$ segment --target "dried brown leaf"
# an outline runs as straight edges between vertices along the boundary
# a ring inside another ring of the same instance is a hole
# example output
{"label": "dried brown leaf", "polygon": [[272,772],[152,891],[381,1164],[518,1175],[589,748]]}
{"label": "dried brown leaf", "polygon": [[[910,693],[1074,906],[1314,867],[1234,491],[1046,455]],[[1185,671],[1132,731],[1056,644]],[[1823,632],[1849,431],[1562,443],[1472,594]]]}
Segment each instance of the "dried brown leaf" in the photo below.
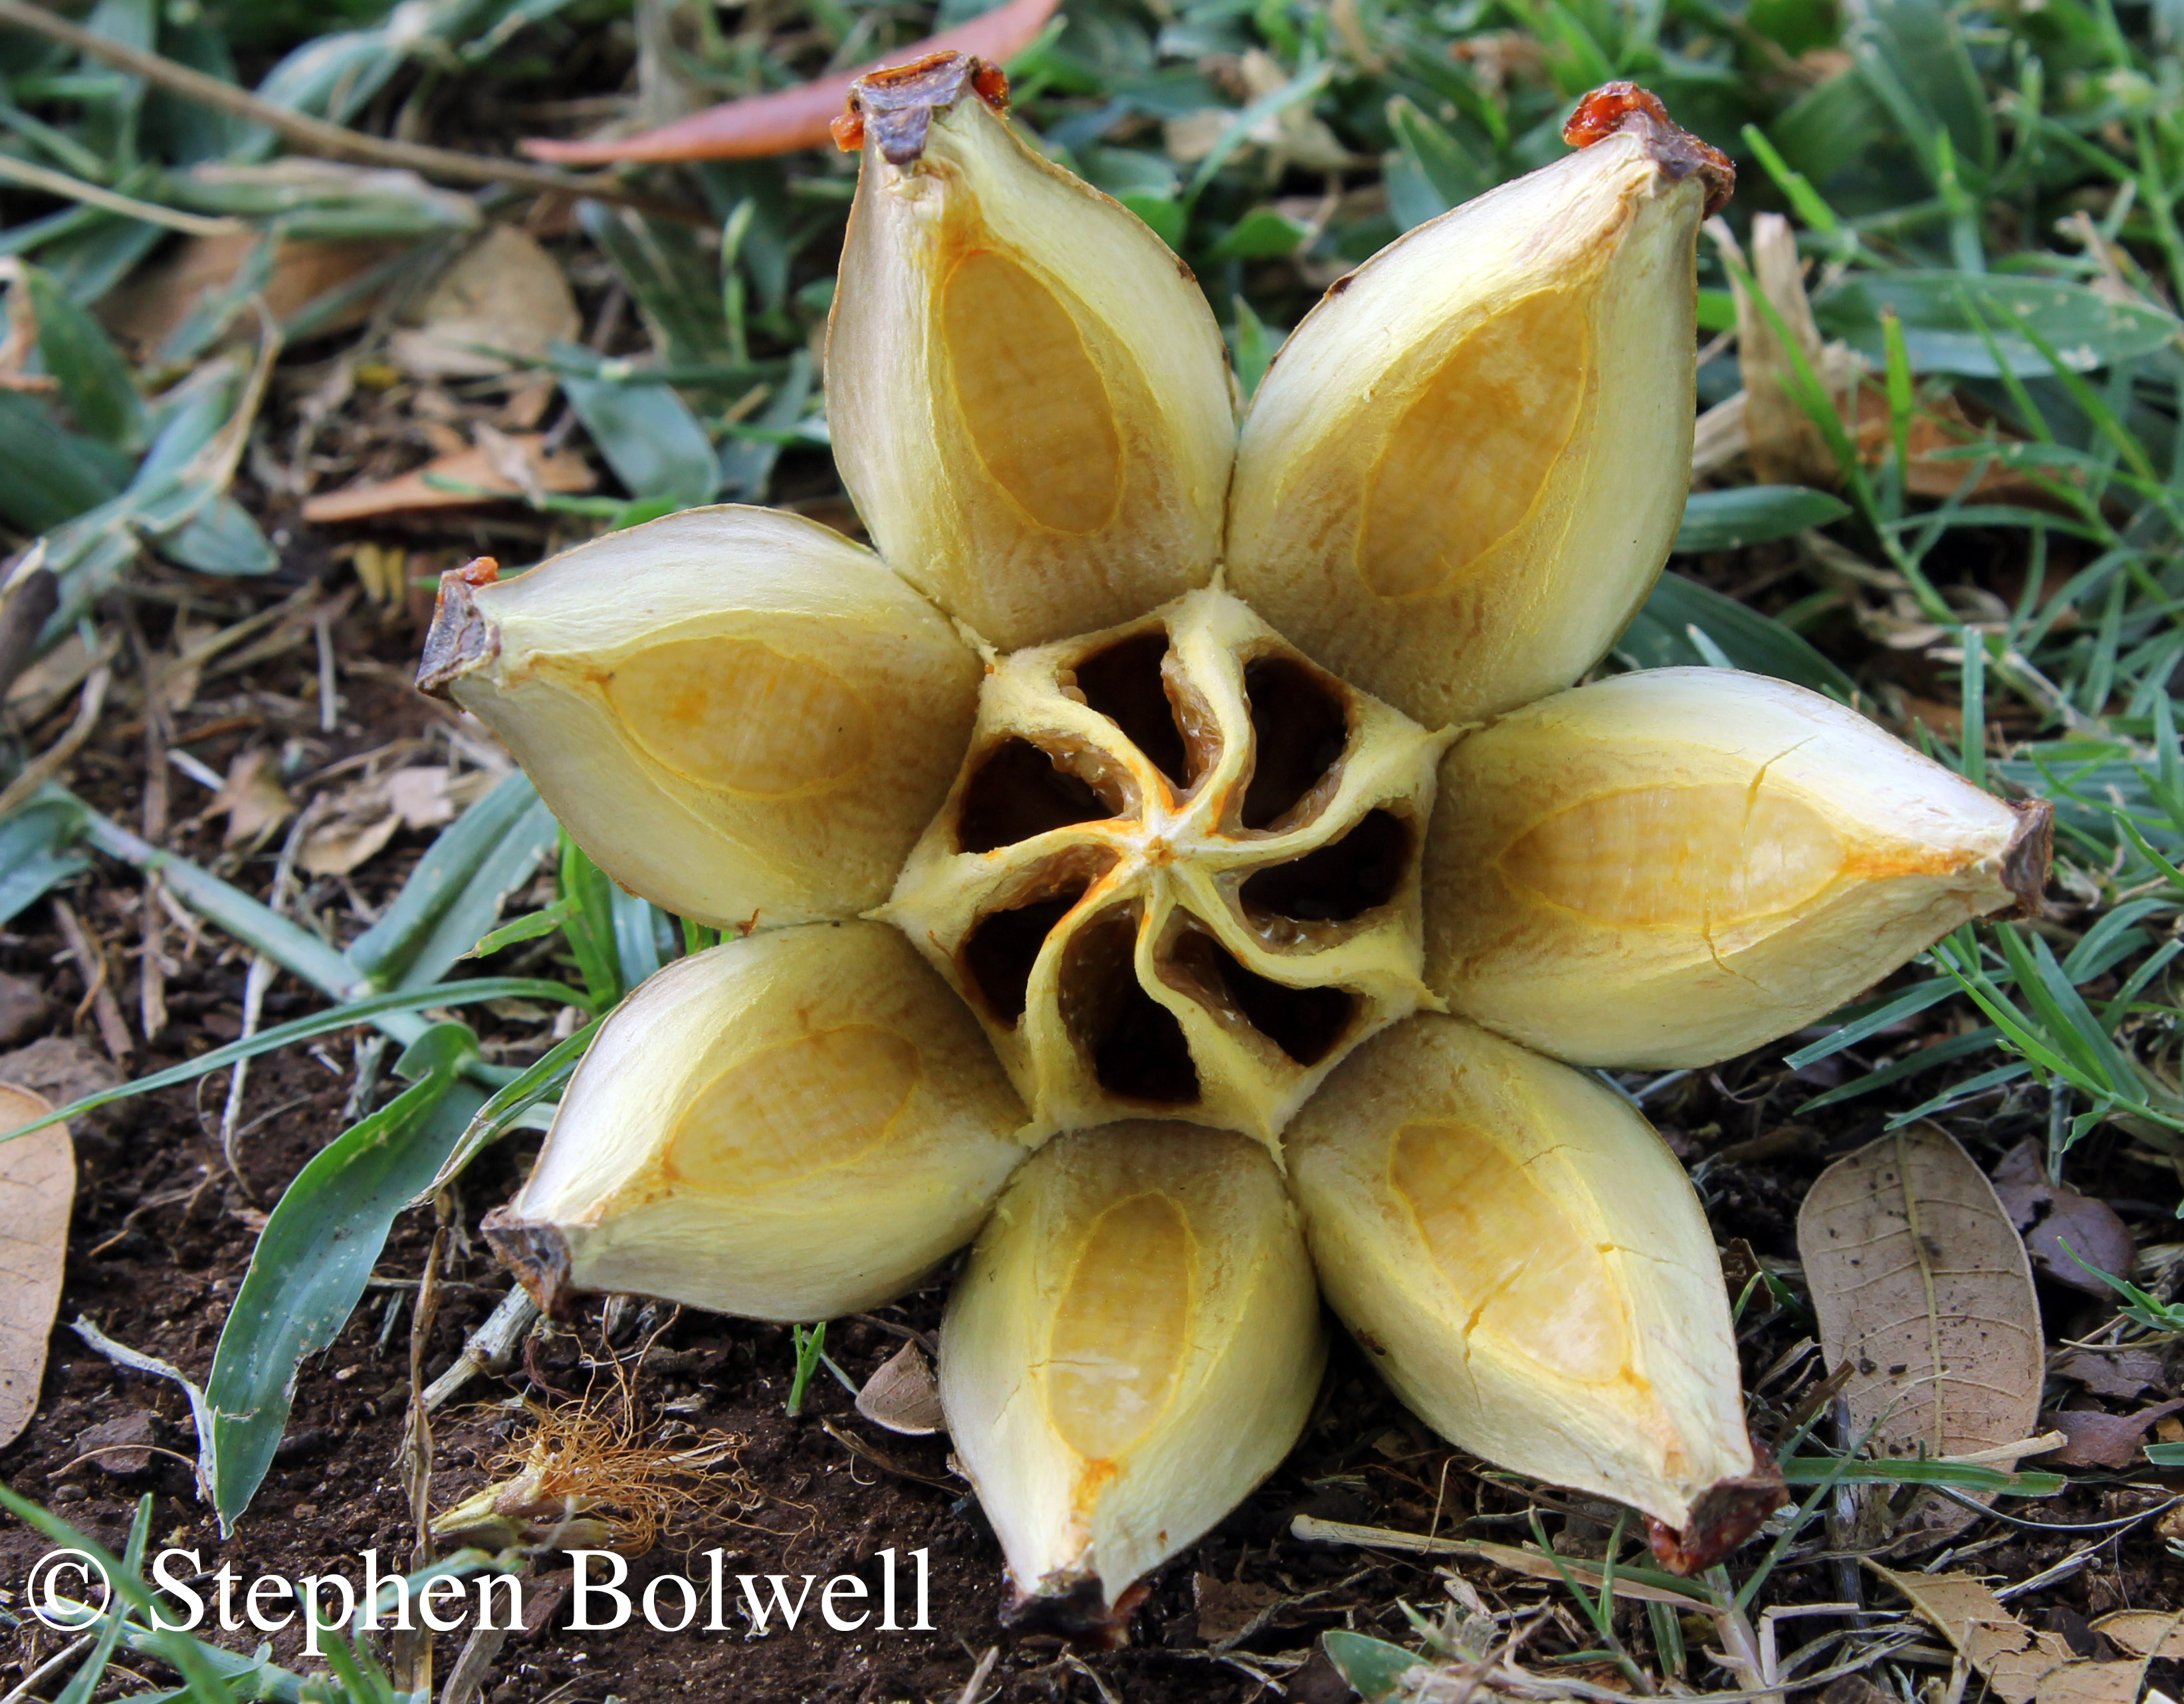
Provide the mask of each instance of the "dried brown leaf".
{"label": "dried brown leaf", "polygon": [[2125,1277],[2131,1273],[2136,1250],[2134,1239],[2120,1216],[2108,1205],[2048,1180],[2042,1143],[2029,1139],[2007,1155],[1992,1174],[1997,1197],[2024,1238],[2032,1264],[2042,1275],[2068,1287],[2104,1299],[2112,1295],[2108,1284],[2087,1268]]}
{"label": "dried brown leaf", "polygon": [[[227,288],[261,238],[251,232],[191,237],[108,293],[98,306],[98,315],[114,336],[147,348],[157,346],[176,330],[208,293]],[[320,297],[357,279],[413,245],[406,242],[375,240],[316,241],[283,240],[263,295],[276,320],[287,320]],[[369,319],[373,302],[366,296],[344,304],[340,311],[317,328],[321,334],[351,329]]]}
{"label": "dried brown leaf", "polygon": [[[53,1324],[60,1296],[75,1184],[75,1150],[64,1122],[0,1145],[0,1447],[13,1442],[36,1413]],[[51,1112],[53,1104],[27,1089],[0,1081],[0,1132]]]}
{"label": "dried brown leaf", "polygon": [[411,328],[398,331],[390,341],[388,354],[398,365],[415,377],[433,378],[490,376],[510,371],[511,363],[490,349],[533,360],[544,357],[550,341],[574,342],[581,334],[582,323],[572,291],[559,265],[532,236],[512,226],[496,226],[488,231],[442,275],[419,304]]}
{"label": "dried brown leaf", "polygon": [[2107,1637],[2116,1647],[2140,1657],[2158,1653],[2164,1660],[2184,1660],[2184,1612],[2131,1610],[2115,1612],[2092,1623],[2092,1630]]}
{"label": "dried brown leaf", "polygon": [[[509,478],[496,466],[494,457],[483,448],[474,448],[440,455],[421,469],[390,480],[365,482],[311,498],[303,506],[303,519],[315,523],[359,521],[404,512],[461,507],[524,495],[526,482]],[[506,441],[519,447],[538,488],[550,493],[582,493],[592,488],[596,478],[581,456],[567,450],[547,450],[540,434],[510,435]],[[448,489],[428,482],[434,478],[472,489]]]}
{"label": "dried brown leaf", "polygon": [[[1870,1431],[1875,1455],[1943,1456],[1993,1451],[2028,1438],[2037,1422],[2044,1357],[2038,1305],[2025,1250],[1986,1176],[1947,1133],[1925,1124],[1889,1134],[1829,1167],[1814,1185],[1799,1213],[1798,1241],[1829,1369],[1852,1368],[1842,1394],[1853,1436]],[[1862,1512],[1875,1536],[1891,1530],[1919,1545],[1936,1542],[1969,1523],[1971,1510],[1930,1491],[1918,1494],[1899,1514],[1889,1509],[1885,1488],[1875,1488]],[[2014,1456],[1986,1458],[2008,1467]]]}
{"label": "dried brown leaf", "polygon": [[2074,1349],[2057,1359],[2050,1370],[2057,1376],[2074,1380],[2095,1395],[2127,1400],[2160,1385],[2166,1376],[2166,1357],[2157,1350],[2137,1348]]}
{"label": "dried brown leaf", "polygon": [[916,1343],[907,1342],[866,1379],[854,1404],[861,1415],[889,1430],[911,1435],[929,1434],[944,1429],[946,1423],[933,1371]]}
{"label": "dried brown leaf", "polygon": [[2067,1642],[2058,1634],[2033,1630],[2017,1618],[1976,1575],[1953,1573],[1934,1575],[1897,1572],[1869,1561],[1867,1565],[1909,1601],[1916,1612],[1935,1628],[1990,1682],[1995,1693],[2008,1704],[2029,1704],[2039,1693],[2043,1675],[2075,1660]]}
{"label": "dried brown leaf", "polygon": [[223,844],[231,846],[260,844],[297,807],[276,774],[276,754],[263,747],[247,749],[234,759],[209,810],[214,814],[225,814],[228,820]]}
{"label": "dried brown leaf", "polygon": [[381,851],[402,825],[402,818],[391,810],[373,821],[348,819],[324,824],[308,833],[297,860],[306,871],[316,875],[347,875]]}
{"label": "dried brown leaf", "polygon": [[2042,1466],[2108,1467],[2120,1470],[2137,1465],[2146,1430],[2167,1416],[2184,1408],[2184,1399],[2176,1399],[2125,1417],[2096,1410],[2061,1411],[2042,1416],[2042,1425],[2060,1430],[2068,1439],[2063,1447],[2046,1456]]}

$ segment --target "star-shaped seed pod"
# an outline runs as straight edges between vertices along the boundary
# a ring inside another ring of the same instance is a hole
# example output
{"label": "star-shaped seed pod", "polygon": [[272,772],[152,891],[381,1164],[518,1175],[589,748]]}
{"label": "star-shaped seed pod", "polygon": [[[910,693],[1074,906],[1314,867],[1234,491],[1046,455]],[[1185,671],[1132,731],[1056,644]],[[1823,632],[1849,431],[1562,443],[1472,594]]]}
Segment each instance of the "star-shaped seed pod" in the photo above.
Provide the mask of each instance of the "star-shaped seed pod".
{"label": "star-shaped seed pod", "polygon": [[993,69],[950,53],[862,79],[838,134],[864,153],[831,323],[826,386],[837,461],[878,553],[784,513],[700,509],[600,538],[506,580],[486,563],[448,576],[421,676],[494,729],[586,851],[631,891],[740,938],[670,965],[610,1016],[571,1083],[532,1176],[488,1234],[545,1304],[618,1289],[776,1321],[827,1318],[896,1296],[969,1242],[942,1328],[939,1384],[956,1450],[1001,1537],[1017,1611],[1119,1627],[1146,1572],[1201,1535],[1284,1458],[1306,1419],[1323,1366],[1323,1295],[1407,1405],[1456,1444],[1505,1467],[1634,1505],[1670,1568],[1701,1568],[1750,1534],[1782,1493],[1746,1432],[1729,1307],[1713,1239],[1684,1172],[1633,1105],[1578,1066],[1704,1065],[1810,1022],[1964,921],[2036,899],[2047,866],[2045,808],[2003,803],[1815,693],[1730,670],[1661,670],[1581,685],[1661,571],[1689,483],[1696,227],[1730,189],[1729,164],[1627,84],[1595,92],[1571,123],[1580,151],[1411,232],[1337,284],[1290,337],[1238,425],[1220,333],[1190,275],[1148,228],[1027,145]]}

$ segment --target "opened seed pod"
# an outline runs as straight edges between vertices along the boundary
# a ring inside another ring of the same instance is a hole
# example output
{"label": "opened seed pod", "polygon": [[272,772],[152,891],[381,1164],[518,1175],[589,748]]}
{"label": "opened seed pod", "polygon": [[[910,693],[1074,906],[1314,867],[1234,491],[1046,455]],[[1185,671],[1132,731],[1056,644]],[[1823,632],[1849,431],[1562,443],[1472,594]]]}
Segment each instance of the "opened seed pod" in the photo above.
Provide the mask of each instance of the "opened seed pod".
{"label": "opened seed pod", "polygon": [[968,757],[948,802],[909,860],[883,915],[916,941],[978,1013],[1042,1133],[1155,1112],[1244,1132],[1268,1143],[1346,1050],[1422,1002],[1416,871],[1437,759],[1448,741],[1317,669],[1232,596],[1195,592],[1124,627],[1014,654],[987,674]]}
{"label": "opened seed pod", "polygon": [[508,744],[554,810],[592,857],[621,884],[679,915],[722,927],[852,916],[883,899],[905,855],[944,794],[972,716],[979,663],[941,615],[874,557],[822,526],[772,510],[719,506],[688,511],[593,540],[510,580],[474,568],[446,575],[419,682],[477,715]]}
{"label": "opened seed pod", "polygon": [[1429,725],[1474,719],[1564,686],[1597,660],[1644,600],[1675,535],[1690,479],[1696,233],[1711,195],[1726,196],[1727,161],[1667,122],[1656,101],[1631,91],[1596,143],[1410,232],[1339,282],[1284,345],[1255,396],[1244,427],[1226,549],[1229,587],[1316,658]]}
{"label": "opened seed pod", "polygon": [[1103,628],[1209,580],[1217,558],[1234,435],[1225,346],[1204,297],[1175,255],[1131,213],[1035,153],[973,90],[977,61],[946,55],[863,79],[853,100],[863,119],[864,156],[830,320],[827,365],[829,428],[843,479],[885,559],[993,643],[1010,649]]}
{"label": "opened seed pod", "polygon": [[1291,1178],[1326,1296],[1404,1401],[1452,1442],[1501,1466],[1630,1503],[1672,1531],[1660,1544],[1672,1558],[1707,1560],[1741,1540],[1780,1498],[1780,1477],[1757,1469],[1743,1416],[1736,1349],[1713,1240],[1694,1192],[1668,1148],[1626,1100],[1595,1080],[1456,1020],[1424,1013],[1353,1054],[1290,1128]]}
{"label": "opened seed pod", "polygon": [[1429,867],[1428,978],[1457,1011],[1557,1057],[1581,1064],[1688,1067],[1713,1062],[1801,1027],[1855,995],[1959,924],[2036,897],[2048,866],[2048,807],[2013,808],[1903,745],[1858,714],[1806,689],[1763,677],[1704,668],[1651,671],[1594,683],[1535,704],[1462,741],[1445,762]]}
{"label": "opened seed pod", "polygon": [[1090,1625],[1124,1618],[1132,1583],[1220,1520],[1290,1451],[1317,1391],[1324,1352],[1312,1276],[1293,1211],[1264,1149],[1238,1136],[1128,1122],[1056,1139],[1017,1173],[975,1247],[947,1311],[941,1334],[940,1390],[955,1447],[1004,1546],[1019,1612]]}
{"label": "opened seed pod", "polygon": [[571,1085],[530,1178],[515,1200],[485,1221],[493,1245],[551,1311],[581,1291],[632,1291],[743,1316],[780,1321],[822,1320],[886,1301],[972,1237],[1023,1150],[1012,1137],[1023,1113],[971,1017],[896,933],[868,922],[784,929],[683,958],[646,981],[602,1028]]}
{"label": "opened seed pod", "polygon": [[865,150],[830,335],[828,418],[845,479],[886,560],[790,518],[713,510],[607,537],[506,584],[448,580],[426,673],[503,734],[579,841],[618,879],[685,916],[757,932],[661,972],[606,1024],[495,1245],[551,1300],[588,1287],[639,1291],[771,1319],[817,1319],[884,1300],[984,1225],[945,1317],[938,1384],[1024,1608],[1117,1628],[1139,1579],[1223,1517],[1291,1445],[1311,1404],[1323,1354],[1301,1207],[1335,1306],[1419,1413],[1493,1461],[1644,1508],[1670,1567],[1703,1566],[1747,1534],[1780,1493],[1745,1438],[1721,1278],[1689,1183],[1629,1105],[1581,1074],[1433,1008],[1439,1000],[1539,1048],[1585,1061],[1709,1058],[1794,1028],[1965,918],[2038,888],[2040,831],[1836,705],[1730,671],[1645,676],[1568,692],[1646,594],[1681,512],[1691,432],[1692,232],[1728,167],[1627,85],[1588,96],[1565,135],[1584,150],[1413,232],[1329,293],[1262,385],[1236,453],[1225,584],[1214,587],[1234,437],[1221,342],[1202,296],[1151,233],[1011,133],[994,68],[948,53],[863,79],[839,132]]}

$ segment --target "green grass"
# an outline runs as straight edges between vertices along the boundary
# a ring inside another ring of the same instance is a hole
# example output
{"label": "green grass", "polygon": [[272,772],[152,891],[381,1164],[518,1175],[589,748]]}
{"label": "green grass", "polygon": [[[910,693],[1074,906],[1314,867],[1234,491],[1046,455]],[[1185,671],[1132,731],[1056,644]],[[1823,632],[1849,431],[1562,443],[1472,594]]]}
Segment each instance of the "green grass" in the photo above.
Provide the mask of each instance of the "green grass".
{"label": "green grass", "polygon": [[[1844,429],[1808,363],[1792,383],[1836,458],[1835,491],[1729,487],[1694,499],[1680,569],[1618,648],[1623,665],[1733,662],[1899,712],[1909,691],[1957,699],[1971,736],[1926,747],[1976,782],[2055,804],[2059,910],[2036,922],[1959,930],[1908,983],[1840,1015],[1831,1033],[1777,1049],[1793,1067],[1840,1055],[1857,1069],[1798,1111],[2044,1121],[2053,1163],[2103,1124],[2184,1162],[2176,965],[2184,896],[2184,771],[2172,699],[2184,651],[2184,331],[2172,309],[2183,279],[2184,6],[2070,0],[1986,7],[1929,0],[1360,0],[1338,6],[1231,0],[1153,6],[1072,0],[1060,25],[1011,65],[1020,116],[1058,159],[1134,209],[1189,261],[1216,307],[1245,392],[1329,281],[1408,228],[1562,153],[1559,126],[1579,93],[1615,76],[1641,81],[1742,169],[1730,226],[1775,209],[1795,221],[1822,332],[1865,355],[1886,418],[1876,455]],[[267,136],[22,33],[0,30],[0,154],[145,203],[241,219],[259,236],[252,271],[132,369],[92,310],[166,233],[125,214],[9,191],[0,251],[22,263],[8,307],[35,306],[34,390],[0,392],[0,524],[42,547],[60,595],[44,643],[90,623],[140,549],[202,573],[262,575],[276,553],[230,490],[275,346],[247,302],[283,242],[332,231],[400,240],[420,275],[499,197],[395,198],[359,179],[304,195],[260,177],[214,195],[189,170],[212,161],[254,170],[272,154]],[[681,171],[712,230],[588,203],[575,241],[627,289],[651,342],[649,362],[560,347],[549,360],[622,493],[552,505],[611,526],[696,500],[766,501],[787,468],[818,478],[826,434],[811,347],[825,315],[855,163],[819,152]],[[513,863],[546,856],[553,829],[521,782],[454,825],[373,933],[339,955],[208,873],[148,846],[54,788],[0,821],[0,922],[102,856],[164,870],[185,903],[326,992],[335,1009],[292,1033],[375,1021],[408,1045],[426,1035],[421,996],[480,954],[556,934],[570,1000],[603,1012],[664,961],[711,939],[621,893],[564,840],[551,907],[495,927]],[[254,0],[201,8],[99,0],[90,28],[254,87],[289,106],[382,132],[413,125],[443,145],[503,152],[502,107],[610,89],[630,55],[630,8],[616,0],[432,0],[398,32],[366,6],[342,5],[346,32],[307,42],[327,8]],[[768,35],[693,7],[664,64],[691,101],[764,91],[873,56],[981,8],[811,3]],[[573,1068],[581,1035],[526,1072],[495,1072],[460,1044],[421,1063],[403,1129],[437,1132],[415,1169],[442,1183]],[[1962,470],[1952,495],[1912,494],[1912,429],[1948,399],[1975,424],[1929,462]],[[1702,337],[1732,326],[1732,271],[1702,247]],[[1964,1020],[1941,1047],[1892,1042],[1892,1024],[1943,1005]],[[1762,608],[1730,597],[1757,545],[1774,567]],[[1603,1604],[1572,1584],[1611,1662],[1633,1664]],[[2174,1306],[2133,1289],[2125,1311],[2144,1330],[2176,1330]],[[1737,390],[1736,355],[1719,353],[1701,371],[1702,403]],[[1720,1618],[1740,1617],[1763,1573],[1709,1588]],[[1358,1650],[1355,1660],[1390,1685],[1407,1653]],[[1930,636],[1898,652],[1866,630],[1923,623]],[[277,330],[308,341],[335,303],[320,301]],[[799,1338],[798,1395],[822,1357],[818,1328]],[[1673,1617],[1654,1617],[1656,1651],[1682,1650]],[[2003,471],[2020,482],[2007,501],[1975,489]],[[304,1290],[315,1275],[301,1263],[264,1278]],[[0,781],[34,755],[0,750]]]}

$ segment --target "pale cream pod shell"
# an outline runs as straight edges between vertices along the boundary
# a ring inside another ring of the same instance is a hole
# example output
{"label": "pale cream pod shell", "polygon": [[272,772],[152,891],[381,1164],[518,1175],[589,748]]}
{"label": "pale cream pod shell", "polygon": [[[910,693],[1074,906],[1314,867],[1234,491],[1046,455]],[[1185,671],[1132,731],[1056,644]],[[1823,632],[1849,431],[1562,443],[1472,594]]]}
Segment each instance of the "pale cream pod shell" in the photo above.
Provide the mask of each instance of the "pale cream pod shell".
{"label": "pale cream pod shell", "polygon": [[1705,191],[1699,175],[1673,176],[1644,128],[1614,135],[1410,231],[1339,282],[1290,336],[1255,396],[1243,426],[1228,535],[1228,586],[1322,664],[1430,727],[1502,711],[1570,684],[1599,658],[1646,599],[1675,537],[1689,482],[1692,441],[1696,237]]}
{"label": "pale cream pod shell", "polygon": [[895,569],[1002,651],[1108,627],[1210,581],[1218,553],[1235,430],[1226,350],[1206,298],[1178,259],[1133,214],[1042,157],[969,92],[933,115],[921,158],[894,165],[869,135],[831,314],[826,380],[836,464],[878,549]]}
{"label": "pale cream pod shell", "polygon": [[1627,1102],[1596,1081],[1455,1019],[1423,1013],[1367,1044],[1342,1065],[1289,1129],[1290,1173],[1324,1294],[1403,1401],[1458,1446],[1524,1474],[1613,1497],[1681,1529],[1705,1491],[1753,1473],[1736,1352],[1715,1245],[1689,1181],[1661,1139]]}
{"label": "pale cream pod shell", "polygon": [[678,960],[645,982],[602,1027],[572,1082],[522,1192],[485,1223],[496,1250],[550,1308],[579,1291],[629,1291],[747,1317],[788,1322],[829,1319],[889,1300],[971,1239],[1024,1150],[1013,1137],[1025,1114],[971,1015],[894,930],[854,922],[775,931]]}
{"label": "pale cream pod shell", "polygon": [[816,524],[774,510],[726,506],[690,510],[587,543],[515,577],[475,589],[451,616],[446,597],[434,639],[467,640],[474,653],[440,677],[446,691],[501,737],[580,846],[620,884],[677,915],[719,927],[762,927],[856,915],[885,899],[901,863],[945,795],[972,723],[981,665],[946,621],[871,554]]}
{"label": "pale cream pod shell", "polygon": [[1550,1055],[1581,1065],[1674,1067],[1705,1066],[1792,1032],[1846,1002],[1961,923],[2036,896],[2047,865],[2047,812],[2015,810],[1905,746],[1848,708],[1788,682],[1728,670],[1654,670],[1599,682],[1544,699],[1461,740],[1445,760],[1424,865],[1428,983],[1455,1011]]}
{"label": "pale cream pod shell", "polygon": [[1292,1207],[1264,1147],[1239,1134],[1130,1122],[1055,1137],[1012,1179],[958,1282],[942,1327],[939,1381],[954,1445],[1002,1544],[1020,1603],[1053,1599],[1061,1617],[1094,1623],[1111,1615],[1134,1580],[1198,1539],[1278,1466],[1298,1438],[1317,1392],[1325,1353],[1314,1278]]}

